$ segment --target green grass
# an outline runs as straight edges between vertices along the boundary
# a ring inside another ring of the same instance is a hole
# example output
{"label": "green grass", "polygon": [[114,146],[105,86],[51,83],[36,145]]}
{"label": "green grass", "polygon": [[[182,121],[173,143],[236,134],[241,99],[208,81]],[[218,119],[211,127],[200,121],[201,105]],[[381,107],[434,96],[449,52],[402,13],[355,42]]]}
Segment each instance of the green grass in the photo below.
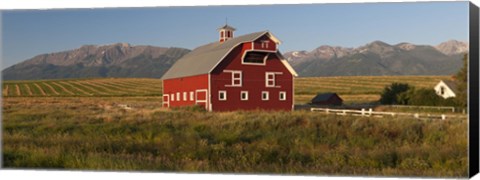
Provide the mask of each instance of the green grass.
{"label": "green grass", "polygon": [[[395,82],[407,83],[419,88],[432,88],[442,79],[448,79],[448,76],[354,76],[350,77],[321,77],[295,78],[295,102],[298,104],[309,102],[317,93],[328,92],[335,92],[339,94],[347,104],[354,103],[366,103],[376,101],[380,98],[380,94],[385,86]],[[6,97],[17,97],[15,90],[15,85],[19,84],[23,96],[30,96],[24,93],[24,85],[29,85],[34,96],[43,96],[33,83],[38,83],[46,94],[46,96],[61,97],[108,96],[161,96],[162,88],[162,83],[160,79],[134,78],[98,78],[94,79],[75,79],[53,80],[23,81],[3,81],[4,87],[9,86],[9,90]],[[59,94],[57,95],[42,83],[50,84]],[[74,93],[73,95],[64,91],[63,87]]]}
{"label": "green grass", "polygon": [[[330,175],[350,175],[456,177],[467,177],[468,171],[467,119],[452,119],[441,121],[404,118],[375,118],[327,115],[319,113],[301,111],[272,113],[264,111],[211,113],[189,108],[169,110],[161,108],[161,97],[38,97],[34,98],[4,98],[3,103],[3,168],[46,168],[79,170],[160,171],[224,173],[266,173]],[[134,110],[124,110],[118,104],[129,104]]]}

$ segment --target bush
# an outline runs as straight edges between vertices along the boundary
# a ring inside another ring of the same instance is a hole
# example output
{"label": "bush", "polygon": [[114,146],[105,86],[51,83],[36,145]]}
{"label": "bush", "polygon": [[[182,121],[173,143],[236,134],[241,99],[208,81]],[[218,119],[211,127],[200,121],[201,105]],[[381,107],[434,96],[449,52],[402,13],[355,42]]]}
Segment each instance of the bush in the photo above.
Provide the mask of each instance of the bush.
{"label": "bush", "polygon": [[410,85],[402,83],[393,83],[389,86],[386,86],[383,91],[381,95],[380,102],[382,104],[399,104],[399,96],[403,93],[407,92],[408,90],[412,88]]}

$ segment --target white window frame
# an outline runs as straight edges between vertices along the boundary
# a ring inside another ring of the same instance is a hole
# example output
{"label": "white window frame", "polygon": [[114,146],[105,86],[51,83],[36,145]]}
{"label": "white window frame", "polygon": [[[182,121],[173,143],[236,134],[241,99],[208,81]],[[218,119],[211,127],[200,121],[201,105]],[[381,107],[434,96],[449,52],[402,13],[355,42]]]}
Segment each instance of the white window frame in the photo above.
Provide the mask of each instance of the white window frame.
{"label": "white window frame", "polygon": [[261,48],[268,48],[269,40],[262,40],[261,43]]}
{"label": "white window frame", "polygon": [[192,91],[190,91],[190,101],[194,101],[195,100],[194,96],[194,92]]}
{"label": "white window frame", "polygon": [[[227,91],[223,90],[219,90],[221,91],[218,91],[218,100],[221,101],[226,101],[227,99]],[[221,95],[223,92],[224,96],[222,97],[224,97],[222,100]]]}
{"label": "white window frame", "polygon": [[[244,61],[246,56],[248,52],[260,52],[273,53],[276,51],[262,50],[247,50],[243,53],[241,61],[242,66],[243,65],[254,65],[265,66],[266,64],[266,62],[270,54],[268,54],[264,57],[263,62],[264,63],[256,63],[246,62]],[[254,45],[252,41],[252,49]]]}
{"label": "white window frame", "polygon": [[[224,86],[227,87],[242,87],[243,83],[242,78],[243,80],[243,76],[242,71],[238,70],[225,70],[222,72],[231,73],[231,83]],[[237,80],[240,82],[237,84],[235,84],[235,80]],[[236,78],[235,75],[239,75],[240,76]]]}
{"label": "white window frame", "polygon": [[[263,101],[268,101],[269,99],[269,92],[267,91],[262,91],[261,97]],[[264,94],[266,94],[265,98],[264,95]]]}
{"label": "white window frame", "polygon": [[[282,101],[286,101],[286,91],[280,91],[279,94],[279,100]],[[283,99],[282,97],[283,94]]]}
{"label": "white window frame", "polygon": [[[248,91],[241,91],[240,94],[240,100],[243,101],[247,101],[249,98]],[[245,94],[245,100],[242,95]]]}
{"label": "white window frame", "polygon": [[169,95],[171,96],[171,99],[170,97],[171,101],[175,101],[175,94],[173,93]]}
{"label": "white window frame", "polygon": [[[281,75],[284,73],[280,72],[266,72],[265,75],[265,87],[274,88],[279,88],[282,86],[277,85],[276,80],[276,75]],[[270,75],[274,78],[270,79],[269,79],[269,75]],[[272,86],[271,84],[270,86],[269,82],[273,82]]]}
{"label": "white window frame", "polygon": [[179,101],[181,100],[180,93],[181,92],[177,92],[176,95],[176,100]]}
{"label": "white window frame", "polygon": [[183,92],[183,101],[187,101],[187,92]]}

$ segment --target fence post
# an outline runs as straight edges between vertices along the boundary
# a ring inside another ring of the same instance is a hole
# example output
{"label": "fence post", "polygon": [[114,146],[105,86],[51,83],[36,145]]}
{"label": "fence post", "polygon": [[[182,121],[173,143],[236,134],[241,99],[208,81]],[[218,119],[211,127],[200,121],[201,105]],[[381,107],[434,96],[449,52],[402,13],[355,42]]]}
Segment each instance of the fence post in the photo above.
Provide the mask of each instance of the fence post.
{"label": "fence post", "polygon": [[364,116],[365,114],[365,109],[363,107],[361,110],[361,115]]}
{"label": "fence post", "polygon": [[373,115],[372,114],[372,108],[369,108],[369,116]]}
{"label": "fence post", "polygon": [[414,116],[415,118],[419,118],[419,114],[417,113],[415,113]]}
{"label": "fence post", "polygon": [[445,121],[446,117],[443,113],[441,116],[443,121],[444,119]]}
{"label": "fence post", "polygon": [[327,115],[329,113],[329,109],[327,107],[326,111]]}

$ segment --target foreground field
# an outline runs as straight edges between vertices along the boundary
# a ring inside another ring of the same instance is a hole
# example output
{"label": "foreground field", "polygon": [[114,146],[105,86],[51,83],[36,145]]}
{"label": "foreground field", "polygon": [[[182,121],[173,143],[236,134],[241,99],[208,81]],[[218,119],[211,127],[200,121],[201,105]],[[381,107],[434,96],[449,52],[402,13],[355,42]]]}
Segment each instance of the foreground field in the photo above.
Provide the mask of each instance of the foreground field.
{"label": "foreground field", "polygon": [[[162,90],[162,83],[160,79],[111,78],[101,78],[97,79],[81,79],[59,80],[23,81],[7,81],[3,82],[3,97],[86,97],[99,96],[103,97],[110,96],[161,96]],[[305,103],[309,101],[319,92],[336,92],[344,99],[345,103],[362,103],[376,101],[380,98],[380,94],[385,86],[395,82],[408,83],[416,87],[423,88],[431,88],[442,79],[448,79],[448,76],[356,76],[352,77],[325,77],[303,78],[296,78],[295,83],[295,103]]]}
{"label": "foreground field", "polygon": [[193,109],[168,110],[160,108],[160,97],[86,97],[82,98],[70,97],[40,97],[36,98],[4,98],[3,103],[3,168],[52,168],[56,169],[141,171],[249,173],[271,173],[333,175],[369,175],[467,177],[467,122],[464,118],[439,121],[393,118],[374,118],[327,115],[302,111],[273,113],[259,112],[206,113]]}

